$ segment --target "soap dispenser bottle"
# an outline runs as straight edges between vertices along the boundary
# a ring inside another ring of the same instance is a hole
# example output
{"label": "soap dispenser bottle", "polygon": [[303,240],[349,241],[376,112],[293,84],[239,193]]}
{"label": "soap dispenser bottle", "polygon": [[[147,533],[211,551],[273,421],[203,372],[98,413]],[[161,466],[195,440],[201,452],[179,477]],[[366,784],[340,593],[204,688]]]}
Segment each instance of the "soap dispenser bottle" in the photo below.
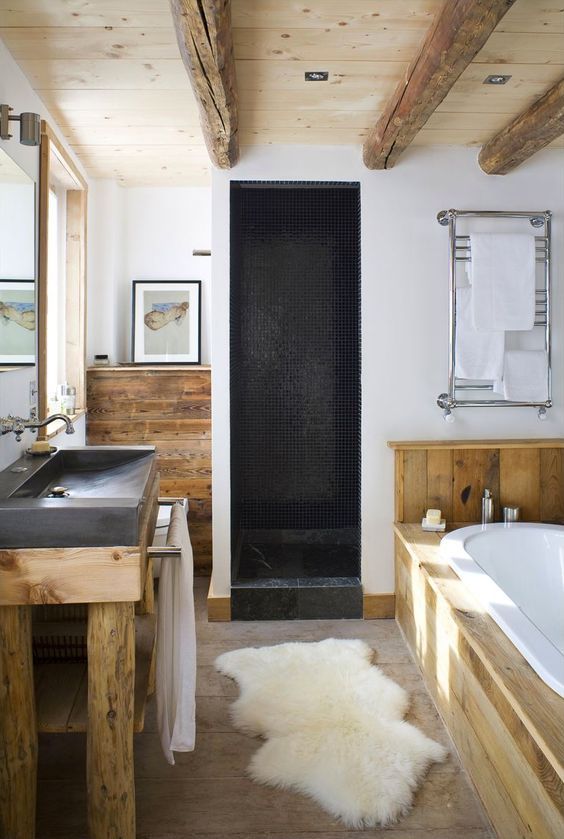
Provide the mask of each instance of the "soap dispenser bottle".
{"label": "soap dispenser bottle", "polygon": [[494,519],[494,514],[493,499],[491,491],[488,489],[484,489],[481,505],[482,515],[482,525],[492,523]]}

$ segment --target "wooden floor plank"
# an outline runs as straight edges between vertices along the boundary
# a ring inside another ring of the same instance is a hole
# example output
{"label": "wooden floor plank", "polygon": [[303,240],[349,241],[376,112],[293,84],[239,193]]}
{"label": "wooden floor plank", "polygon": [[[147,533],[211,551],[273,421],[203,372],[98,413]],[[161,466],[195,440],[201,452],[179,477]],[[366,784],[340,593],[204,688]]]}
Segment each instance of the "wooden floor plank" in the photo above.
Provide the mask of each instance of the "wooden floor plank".
{"label": "wooden floor plank", "polygon": [[[206,583],[195,581],[199,664],[197,687],[197,739],[195,752],[177,755],[176,767],[168,766],[160,750],[154,697],[147,705],[144,732],[135,737],[137,820],[137,839],[352,839],[381,837],[389,832],[391,839],[493,839],[484,814],[410,654],[394,621],[306,621],[208,624],[205,617]],[[313,641],[328,637],[363,638],[376,650],[375,656],[383,671],[410,692],[411,704],[408,719],[452,751],[445,765],[433,765],[415,800],[415,807],[406,818],[384,830],[350,831],[323,812],[314,802],[302,796],[258,785],[246,778],[246,767],[259,742],[234,730],[229,719],[229,706],[239,693],[234,682],[216,673],[212,664],[216,656],[229,649],[299,640]],[[85,781],[85,738],[83,734],[40,735],[38,839],[86,839]]]}
{"label": "wooden floor plank", "polygon": [[64,730],[67,726],[69,718],[75,704],[78,692],[86,671],[86,665],[82,663],[66,662],[59,662],[54,665],[43,663],[34,666],[37,715],[37,722],[38,730],[55,732]]}

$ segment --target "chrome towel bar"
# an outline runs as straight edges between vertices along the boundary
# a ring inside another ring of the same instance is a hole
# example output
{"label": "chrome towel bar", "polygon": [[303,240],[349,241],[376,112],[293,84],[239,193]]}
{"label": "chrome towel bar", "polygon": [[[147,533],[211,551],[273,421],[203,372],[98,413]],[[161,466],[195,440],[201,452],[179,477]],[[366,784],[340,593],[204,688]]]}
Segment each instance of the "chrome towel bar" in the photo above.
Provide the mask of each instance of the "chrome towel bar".
{"label": "chrome towel bar", "polygon": [[[147,556],[151,558],[180,557],[182,548],[174,546],[164,545],[162,546],[151,546],[147,548]],[[181,506],[187,511],[188,507],[188,499],[181,497],[158,497],[157,502],[159,506],[174,506],[177,504]]]}

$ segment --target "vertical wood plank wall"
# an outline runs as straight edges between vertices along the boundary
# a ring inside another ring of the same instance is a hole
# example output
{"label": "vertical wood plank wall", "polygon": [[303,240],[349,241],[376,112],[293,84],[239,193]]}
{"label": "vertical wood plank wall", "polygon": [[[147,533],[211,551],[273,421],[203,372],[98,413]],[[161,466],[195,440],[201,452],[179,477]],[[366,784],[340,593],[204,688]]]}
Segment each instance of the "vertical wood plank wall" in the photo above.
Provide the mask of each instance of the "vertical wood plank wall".
{"label": "vertical wood plank wall", "polygon": [[157,465],[161,478],[161,495],[166,496],[185,496],[189,498],[189,521],[196,573],[207,574],[211,570],[212,554],[211,509],[211,369],[207,367],[122,367],[90,368],[87,372],[87,442],[91,445],[120,444],[124,445],[149,444],[157,446]]}
{"label": "vertical wood plank wall", "polygon": [[564,523],[564,439],[550,440],[463,441],[431,442],[393,442],[389,444],[395,451],[395,521],[400,522],[420,522],[428,508],[440,508],[448,523],[464,524],[478,522],[481,517],[481,498],[486,487],[493,492],[495,520],[502,520],[502,506],[520,506],[522,520]]}

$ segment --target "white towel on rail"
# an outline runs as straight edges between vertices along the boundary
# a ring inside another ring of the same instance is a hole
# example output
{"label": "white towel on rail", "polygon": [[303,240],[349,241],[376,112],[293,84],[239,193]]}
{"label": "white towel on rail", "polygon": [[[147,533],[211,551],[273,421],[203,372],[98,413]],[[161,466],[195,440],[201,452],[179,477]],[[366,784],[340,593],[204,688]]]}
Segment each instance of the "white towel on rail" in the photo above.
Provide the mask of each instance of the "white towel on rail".
{"label": "white towel on rail", "polygon": [[455,367],[457,378],[473,380],[500,380],[503,373],[505,335],[504,331],[496,332],[479,332],[474,328],[472,314],[472,288],[456,288],[456,334]]}
{"label": "white towel on rail", "polygon": [[162,749],[168,762],[174,766],[174,751],[193,751],[195,742],[196,639],[193,588],[193,557],[185,511],[179,504],[172,508],[166,544],[180,546],[181,557],[163,557],[161,565],[158,600],[156,681],[157,716]]}
{"label": "white towel on rail", "polygon": [[512,350],[505,353],[504,373],[503,375],[504,395],[505,400],[524,402],[543,402],[547,400],[548,388],[547,382],[548,366],[547,352],[543,351],[519,350]]}
{"label": "white towel on rail", "polygon": [[521,234],[470,234],[472,277],[472,305],[474,326],[479,331],[498,331],[529,330],[533,328],[535,315],[535,235]]}

